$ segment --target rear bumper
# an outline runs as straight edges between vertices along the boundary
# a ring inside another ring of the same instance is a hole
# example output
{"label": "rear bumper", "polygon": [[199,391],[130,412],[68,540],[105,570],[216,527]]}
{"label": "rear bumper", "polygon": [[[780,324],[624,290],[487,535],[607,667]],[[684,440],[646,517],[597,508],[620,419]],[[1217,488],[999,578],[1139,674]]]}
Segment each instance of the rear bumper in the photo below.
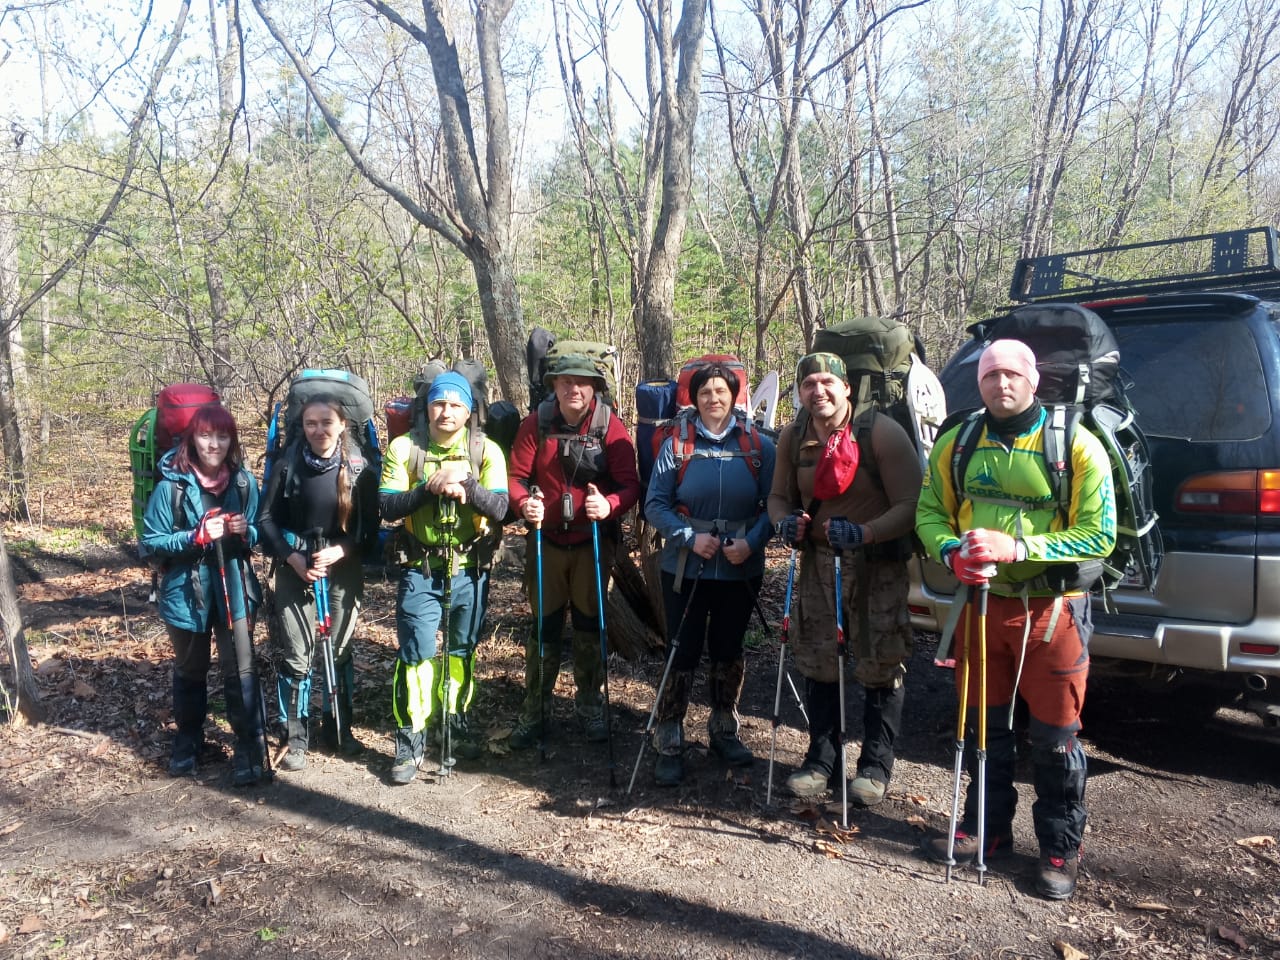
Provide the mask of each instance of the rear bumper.
{"label": "rear bumper", "polygon": [[[1238,623],[1124,612],[1125,598],[1118,595],[1116,601],[1122,612],[1108,613],[1096,597],[1093,608],[1095,631],[1089,645],[1092,657],[1133,661],[1169,671],[1201,671],[1209,673],[1280,678],[1280,558],[1258,558],[1254,616]],[[912,558],[909,601],[912,623],[917,629],[939,631],[951,607],[955,582],[942,567]],[[1128,605],[1140,609],[1153,607],[1149,594]],[[1205,607],[1213,606],[1212,596],[1205,596]]]}

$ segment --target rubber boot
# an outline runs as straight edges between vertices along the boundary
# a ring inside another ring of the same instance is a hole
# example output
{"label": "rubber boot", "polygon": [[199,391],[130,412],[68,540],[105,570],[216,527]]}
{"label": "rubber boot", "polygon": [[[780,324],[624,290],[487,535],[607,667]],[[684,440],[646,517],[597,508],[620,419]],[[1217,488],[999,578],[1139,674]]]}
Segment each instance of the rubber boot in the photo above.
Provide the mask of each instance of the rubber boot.
{"label": "rubber boot", "polygon": [[607,741],[609,734],[604,711],[602,690],[605,679],[605,667],[600,658],[600,633],[575,628],[573,632],[573,653],[576,690],[575,695],[575,712],[586,740],[592,743],[601,743]]}
{"label": "rubber boot", "polygon": [[224,680],[228,719],[235,738],[232,762],[232,781],[234,786],[240,787],[252,785],[262,781],[264,774],[264,758],[258,681],[255,674],[246,674]]}
{"label": "rubber boot", "polygon": [[658,709],[658,722],[653,733],[653,745],[655,753],[654,777],[656,785],[668,787],[678,786],[684,779],[683,751],[684,745],[684,720],[687,713],[693,680],[693,671],[672,669],[669,674]]}
{"label": "rubber boot", "polygon": [[[531,633],[525,647],[525,694],[519,719],[509,739],[509,747],[514,750],[525,750],[537,745],[544,734],[544,723],[549,727],[552,714],[553,692],[560,668],[564,612],[561,608],[541,620],[543,657],[540,669],[538,661],[538,639],[536,633]],[[542,680],[541,689],[538,685],[539,676]]]}
{"label": "rubber boot", "polygon": [[169,774],[176,777],[193,774],[196,769],[199,754],[204,746],[203,727],[207,712],[207,682],[203,676],[198,680],[184,678],[175,673],[173,679],[173,717],[177,728],[168,769]]}
{"label": "rubber boot", "polygon": [[891,778],[894,762],[894,743],[900,727],[906,686],[900,684],[895,688],[865,688],[863,720],[863,743],[857,766],[857,774],[850,787],[851,797],[862,806],[872,806],[883,800]]}
{"label": "rubber boot", "polygon": [[810,742],[802,767],[786,779],[786,786],[793,795],[804,798],[818,796],[827,791],[833,778],[840,776],[838,751],[839,687],[838,682],[821,682],[805,678],[805,698],[810,727],[809,732]]}
{"label": "rubber boot", "polygon": [[730,766],[741,767],[750,766],[754,760],[753,753],[738,739],[739,721],[737,709],[744,681],[745,662],[742,658],[730,661],[715,661],[710,664],[708,672],[708,693],[711,709],[708,724],[710,749]]}
{"label": "rubber boot", "polygon": [[288,752],[279,764],[282,770],[291,772],[303,769],[306,765],[306,756],[309,743],[308,718],[305,711],[307,706],[303,700],[304,680],[280,674],[277,678],[278,697],[284,708],[286,734],[288,738]]}

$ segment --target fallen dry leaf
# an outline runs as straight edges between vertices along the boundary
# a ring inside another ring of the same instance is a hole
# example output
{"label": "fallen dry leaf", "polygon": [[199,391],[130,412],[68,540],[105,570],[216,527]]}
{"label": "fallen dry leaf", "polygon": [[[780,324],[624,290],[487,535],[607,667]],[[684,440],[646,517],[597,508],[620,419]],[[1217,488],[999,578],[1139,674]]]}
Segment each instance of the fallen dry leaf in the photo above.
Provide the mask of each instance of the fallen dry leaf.
{"label": "fallen dry leaf", "polygon": [[451,934],[456,937],[468,933],[471,929],[468,924],[464,922],[460,922],[452,928]]}
{"label": "fallen dry leaf", "polygon": [[39,917],[34,914],[29,914],[22,919],[17,931],[20,934],[32,934],[42,930],[42,925]]}
{"label": "fallen dry leaf", "polygon": [[821,819],[815,825],[815,830],[819,833],[831,837],[842,844],[850,841],[861,831],[856,825],[846,829],[829,820]]}
{"label": "fallen dry leaf", "polygon": [[906,823],[914,828],[922,831],[927,829],[927,821],[923,816],[915,815],[906,817]]}
{"label": "fallen dry leaf", "polygon": [[838,848],[827,842],[822,840],[814,840],[814,849],[825,856],[832,859],[840,859],[843,855]]}
{"label": "fallen dry leaf", "polygon": [[1172,909],[1167,905],[1159,902],[1149,901],[1142,901],[1131,904],[1133,909],[1155,912],[1166,912]]}
{"label": "fallen dry leaf", "polygon": [[88,755],[92,758],[99,758],[105,755],[110,750],[111,744],[111,740],[104,739],[91,749]]}
{"label": "fallen dry leaf", "polygon": [[78,680],[73,684],[72,693],[75,698],[80,700],[92,699],[96,697],[96,690],[90,685],[82,680]]}
{"label": "fallen dry leaf", "polygon": [[1063,960],[1089,960],[1088,955],[1065,941],[1059,940],[1054,943],[1055,949]]}
{"label": "fallen dry leaf", "polygon": [[0,922],[0,944],[4,944],[11,938],[11,934],[8,928],[4,923]]}
{"label": "fallen dry leaf", "polygon": [[923,806],[927,804],[927,799],[925,796],[913,794],[904,795],[904,799],[918,806]]}
{"label": "fallen dry leaf", "polygon": [[1276,838],[1266,835],[1262,835],[1239,839],[1235,842],[1239,845],[1253,849],[1268,849],[1276,846]]}
{"label": "fallen dry leaf", "polygon": [[19,820],[0,828],[0,836],[5,836],[23,827],[24,821]]}
{"label": "fallen dry leaf", "polygon": [[1219,938],[1233,945],[1242,951],[1247,950],[1249,946],[1248,942],[1239,931],[1233,928],[1225,926],[1219,926],[1216,931]]}

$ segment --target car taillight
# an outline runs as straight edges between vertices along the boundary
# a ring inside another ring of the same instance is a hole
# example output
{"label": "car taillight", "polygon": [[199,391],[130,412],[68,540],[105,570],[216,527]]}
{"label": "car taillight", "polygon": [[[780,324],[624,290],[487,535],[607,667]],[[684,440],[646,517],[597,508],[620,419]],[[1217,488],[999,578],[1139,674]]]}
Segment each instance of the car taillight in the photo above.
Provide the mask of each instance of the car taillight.
{"label": "car taillight", "polygon": [[1175,496],[1175,506],[1179,511],[1196,513],[1280,515],[1280,469],[1252,471],[1229,471],[1193,476],[1180,485]]}

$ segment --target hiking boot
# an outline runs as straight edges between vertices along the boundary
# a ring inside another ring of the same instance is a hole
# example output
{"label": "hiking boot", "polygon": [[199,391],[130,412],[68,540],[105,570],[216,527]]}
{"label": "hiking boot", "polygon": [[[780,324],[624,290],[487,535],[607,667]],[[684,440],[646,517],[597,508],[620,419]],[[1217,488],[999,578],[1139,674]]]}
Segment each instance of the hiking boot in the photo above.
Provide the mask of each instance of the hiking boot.
{"label": "hiking boot", "polygon": [[389,775],[390,782],[394,785],[406,785],[415,779],[424,754],[426,736],[424,731],[414,731],[408,727],[400,727],[394,733],[395,755]]}
{"label": "hiking boot", "polygon": [[1078,851],[1067,857],[1047,856],[1041,855],[1035,879],[1035,890],[1044,897],[1051,900],[1065,900],[1072,897],[1076,889],[1080,858]]}
{"label": "hiking boot", "polygon": [[603,743],[609,739],[609,733],[603,712],[581,715],[579,717],[585,739],[591,743]]}
{"label": "hiking boot", "polygon": [[659,754],[655,760],[654,771],[654,778],[656,785],[663,787],[673,787],[678,786],[682,783],[684,775],[684,768],[682,756],[678,754]]}
{"label": "hiking boot", "polygon": [[[484,743],[474,736],[466,716],[454,714],[449,717],[450,732],[450,747],[454,757],[466,760],[474,760],[480,758],[484,752]],[[438,746],[440,742],[440,725],[434,725],[432,729],[433,740]]]}
{"label": "hiking boot", "polygon": [[860,774],[849,783],[849,791],[854,802],[863,807],[871,807],[881,802],[885,797],[887,789],[887,783],[867,773],[868,774]]}
{"label": "hiking boot", "polygon": [[538,746],[542,738],[541,731],[541,724],[537,721],[529,721],[521,719],[509,736],[508,745],[511,750],[522,751]]}
{"label": "hiking boot", "polygon": [[263,751],[260,743],[245,745],[237,743],[234,748],[232,762],[232,786],[243,787],[255,785],[264,779],[263,759]]}
{"label": "hiking boot", "polygon": [[[958,828],[955,837],[953,857],[957,865],[975,862],[978,852],[978,837]],[[1013,838],[1010,832],[989,833],[985,838],[986,845],[984,863],[1011,853],[1013,848]],[[931,860],[946,864],[948,857],[948,839],[946,833],[926,839],[922,845],[922,850]]]}
{"label": "hiking boot", "polygon": [[828,790],[829,774],[816,767],[806,765],[789,776],[785,782],[787,790],[794,796],[801,798],[814,798],[825,794]]}
{"label": "hiking boot", "polygon": [[306,750],[291,747],[284,757],[280,762],[280,769],[284,771],[293,772],[299,771],[305,768],[307,764],[306,757]]}
{"label": "hiking boot", "polygon": [[168,774],[173,777],[179,777],[194,774],[196,769],[198,755],[202,747],[202,743],[200,739],[179,731],[175,737],[168,767]]}
{"label": "hiking boot", "polygon": [[740,740],[736,734],[711,736],[710,745],[711,750],[727,764],[734,767],[746,767],[751,766],[755,759],[752,753]]}

